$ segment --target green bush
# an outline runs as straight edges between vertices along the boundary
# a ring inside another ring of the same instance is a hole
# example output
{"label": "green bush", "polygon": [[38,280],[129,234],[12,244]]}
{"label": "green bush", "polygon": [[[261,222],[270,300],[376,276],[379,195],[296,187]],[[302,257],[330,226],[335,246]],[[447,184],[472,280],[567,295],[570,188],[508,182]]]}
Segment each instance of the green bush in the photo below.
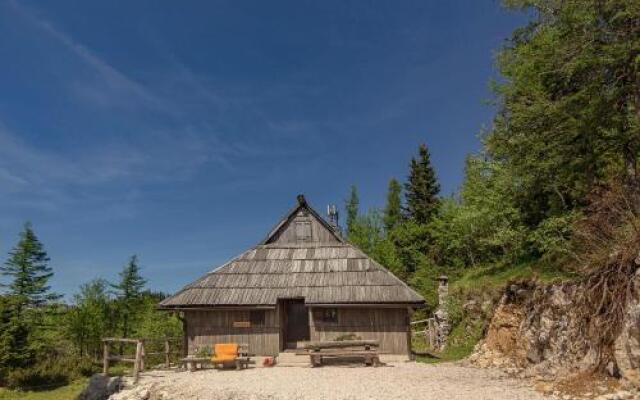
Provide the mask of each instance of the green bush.
{"label": "green bush", "polygon": [[32,390],[41,390],[67,385],[69,382],[69,377],[66,371],[52,370],[48,370],[38,367],[33,367],[29,368],[21,368],[10,371],[7,375],[5,381],[7,387],[11,389]]}
{"label": "green bush", "polygon": [[66,385],[75,380],[81,377],[87,377],[97,372],[98,368],[89,359],[79,359],[68,357],[70,358],[50,358],[30,367],[20,368],[14,369],[6,373],[3,383],[7,388],[25,390],[43,390]]}
{"label": "green bush", "polygon": [[335,338],[335,341],[343,341],[355,340],[359,340],[363,339],[359,336],[353,333],[347,333],[349,334],[344,334],[339,336]]}

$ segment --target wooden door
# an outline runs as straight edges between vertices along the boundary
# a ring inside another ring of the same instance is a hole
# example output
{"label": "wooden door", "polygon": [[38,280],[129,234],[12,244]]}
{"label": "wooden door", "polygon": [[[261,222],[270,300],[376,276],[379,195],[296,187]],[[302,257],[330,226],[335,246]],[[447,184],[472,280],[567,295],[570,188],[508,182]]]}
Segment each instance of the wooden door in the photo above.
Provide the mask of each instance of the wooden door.
{"label": "wooden door", "polygon": [[295,347],[296,342],[307,341],[310,339],[309,318],[308,311],[304,304],[304,300],[290,300],[285,303],[286,330],[285,338],[287,347]]}

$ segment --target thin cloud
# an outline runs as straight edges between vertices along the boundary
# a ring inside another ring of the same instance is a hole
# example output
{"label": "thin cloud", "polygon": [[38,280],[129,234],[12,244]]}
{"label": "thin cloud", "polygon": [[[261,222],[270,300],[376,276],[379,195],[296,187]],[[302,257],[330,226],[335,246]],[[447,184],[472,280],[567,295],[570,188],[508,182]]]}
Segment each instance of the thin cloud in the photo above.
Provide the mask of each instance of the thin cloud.
{"label": "thin cloud", "polygon": [[[141,105],[166,112],[173,112],[175,109],[172,104],[165,99],[155,95],[142,85],[135,81],[95,54],[88,48],[75,40],[69,35],[56,28],[51,22],[38,15],[32,10],[14,0],[10,0],[9,4],[14,11],[41,31],[48,35],[74,54],[83,62],[94,70],[99,77],[99,82],[88,84],[81,82],[74,82],[71,87],[82,97],[102,105],[114,105],[131,104],[134,98],[136,105]],[[108,91],[103,90],[105,85]]]}

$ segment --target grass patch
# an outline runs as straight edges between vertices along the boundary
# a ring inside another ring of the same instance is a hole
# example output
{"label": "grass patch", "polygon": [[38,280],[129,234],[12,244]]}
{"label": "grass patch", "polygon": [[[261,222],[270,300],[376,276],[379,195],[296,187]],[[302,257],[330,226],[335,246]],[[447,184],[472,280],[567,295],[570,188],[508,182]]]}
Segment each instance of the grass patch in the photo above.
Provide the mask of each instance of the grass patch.
{"label": "grass patch", "polygon": [[447,346],[443,352],[433,353],[437,358],[422,356],[417,357],[417,362],[432,363],[436,363],[456,361],[463,359],[470,355],[473,351],[474,347],[482,337],[484,325],[484,322],[480,320],[463,320],[453,328],[449,336]]}
{"label": "grass patch", "polygon": [[475,267],[467,270],[450,286],[452,290],[500,289],[509,282],[518,280],[535,279],[543,283],[553,283],[571,280],[576,278],[576,276],[565,272],[559,271],[557,267],[543,261],[537,260],[514,264],[502,263],[492,265]]}
{"label": "grass patch", "polygon": [[87,384],[88,379],[80,379],[66,386],[51,390],[33,391],[16,391],[0,388],[0,400],[75,400],[77,397]]}

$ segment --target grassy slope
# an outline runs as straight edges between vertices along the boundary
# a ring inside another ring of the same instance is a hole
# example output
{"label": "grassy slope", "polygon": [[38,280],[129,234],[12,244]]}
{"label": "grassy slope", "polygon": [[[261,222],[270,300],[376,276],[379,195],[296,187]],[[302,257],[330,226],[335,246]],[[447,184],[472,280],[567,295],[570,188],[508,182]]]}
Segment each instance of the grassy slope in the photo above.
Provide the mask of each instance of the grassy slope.
{"label": "grassy slope", "polygon": [[[560,272],[551,265],[537,261],[535,262],[527,262],[514,265],[497,265],[477,267],[468,269],[462,276],[450,284],[450,295],[463,302],[471,298],[477,298],[480,302],[488,297],[496,298],[500,296],[505,286],[510,282],[522,280],[534,279],[542,283],[548,283],[564,281],[573,279],[571,275]],[[449,337],[449,345],[444,352],[436,354],[439,358],[419,357],[418,361],[430,363],[461,360],[471,354],[476,344],[482,337],[485,325],[488,321],[464,319],[454,327]]]}
{"label": "grassy slope", "polygon": [[69,385],[56,389],[44,391],[12,391],[4,389],[0,389],[0,400],[48,400],[74,400],[86,385],[88,379],[84,379],[73,382]]}

